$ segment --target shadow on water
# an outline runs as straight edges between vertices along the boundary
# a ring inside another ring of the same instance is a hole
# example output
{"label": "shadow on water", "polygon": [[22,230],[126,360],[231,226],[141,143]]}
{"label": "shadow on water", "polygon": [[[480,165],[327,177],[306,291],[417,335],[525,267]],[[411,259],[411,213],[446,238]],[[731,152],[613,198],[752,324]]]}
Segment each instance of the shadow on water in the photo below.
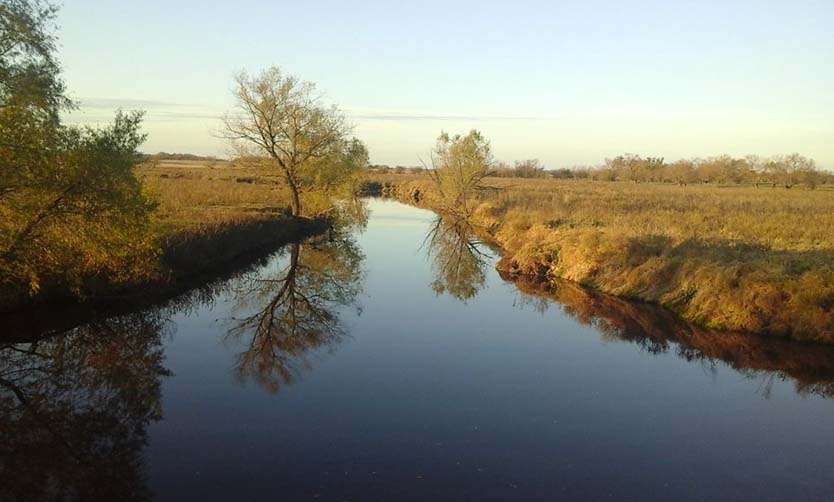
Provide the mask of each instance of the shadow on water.
{"label": "shadow on water", "polygon": [[312,368],[307,354],[317,349],[332,349],[347,335],[339,317],[339,309],[355,304],[362,287],[361,264],[363,257],[354,240],[344,236],[331,236],[288,245],[288,258],[284,267],[277,272],[264,275],[256,273],[245,274],[233,281],[236,315],[226,336],[228,341],[243,345],[246,349],[237,355],[235,366],[235,377],[242,382],[253,380],[270,393],[274,393],[297,379],[302,371]]}
{"label": "shadow on water", "polygon": [[[84,319],[11,323],[0,337],[0,500],[150,500],[143,450],[147,443],[147,427],[162,418],[161,387],[169,373],[164,364],[164,348],[172,333],[171,317],[228,301],[232,309],[223,341],[237,349],[233,376],[241,382],[252,381],[270,393],[276,393],[312,367],[312,359],[322,351],[332,350],[350,334],[339,317],[345,309],[360,309],[357,299],[363,288],[363,254],[347,229],[286,246],[276,255],[257,257],[233,271],[229,270],[180,295],[140,312],[83,313]],[[682,322],[663,308],[600,294],[569,282],[539,280],[500,273],[503,279],[514,282],[519,291],[518,307],[530,307],[541,313],[555,306],[584,325],[592,326],[605,340],[629,342],[652,354],[670,354],[715,370],[721,363],[762,384],[760,390],[767,397],[774,380],[792,381],[798,394],[834,397],[834,348],[731,333],[717,333]],[[491,256],[467,222],[446,217],[437,218],[423,244],[433,269],[432,290],[465,302],[473,299],[485,285]]]}
{"label": "shadow on water", "polygon": [[163,378],[171,374],[164,366],[164,348],[171,327],[169,320],[174,313],[188,312],[211,303],[228,288],[229,277],[265,266],[270,255],[257,253],[217,270],[198,284],[189,282],[190,289],[181,288],[179,294],[124,302],[114,302],[106,307],[96,304],[53,307],[3,315],[0,337],[0,500],[150,500],[152,496],[147,487],[142,451],[146,444],[146,426],[161,419],[161,389]]}
{"label": "shadow on water", "polygon": [[799,395],[817,395],[828,398],[834,397],[834,347],[727,332],[718,332],[685,323],[669,311],[661,307],[602,294],[568,281],[543,279],[525,276],[513,276],[505,272],[499,272],[502,278],[513,283],[520,291],[519,306],[532,306],[537,312],[543,312],[555,305],[560,306],[562,311],[583,324],[594,327],[605,340],[631,342],[652,355],[672,353],[685,361],[702,363],[713,372],[720,361],[747,377],[761,382],[760,390],[764,397],[769,397],[774,380],[792,381]]}
{"label": "shadow on water", "polygon": [[267,273],[277,254],[257,254],[231,268],[224,269],[177,296],[133,307],[117,304],[108,308],[80,308],[72,315],[59,317],[56,311],[3,317],[4,330],[0,335],[0,500],[151,500],[142,452],[147,443],[147,427],[162,418],[161,391],[163,379],[171,374],[164,366],[164,346],[172,334],[171,316],[214,306],[219,298],[231,296],[244,316],[233,320],[227,337],[247,341],[247,349],[237,357],[237,378],[254,378],[271,393],[294,380],[300,369],[308,365],[305,354],[314,349],[334,345],[346,335],[335,309],[353,303],[361,288],[361,253],[354,240],[334,230],[325,236],[289,245],[278,252],[290,256],[284,269],[278,274]]}
{"label": "shadow on water", "polygon": [[[531,306],[540,313],[556,305],[565,313],[581,323],[595,328],[606,340],[631,342],[652,355],[673,353],[683,360],[701,363],[714,372],[719,362],[723,362],[744,376],[761,381],[759,389],[768,398],[776,380],[792,380],[799,395],[817,395],[828,398],[834,397],[834,347],[727,332],[717,332],[683,322],[669,310],[653,305],[602,294],[572,282],[514,275],[499,270],[501,278],[516,285],[520,293],[519,306]],[[486,245],[476,238],[477,229],[464,218],[444,214],[434,221],[424,241],[424,246],[431,263],[434,276],[431,288],[438,294],[447,294],[464,302],[474,298],[484,286],[489,255],[482,249]]]}
{"label": "shadow on water", "polygon": [[111,318],[90,323],[62,335],[28,343],[0,344],[0,500],[114,500],[129,501],[149,499],[142,452],[146,442],[146,425],[161,418],[161,379],[170,373],[163,367],[164,315],[142,313]]}

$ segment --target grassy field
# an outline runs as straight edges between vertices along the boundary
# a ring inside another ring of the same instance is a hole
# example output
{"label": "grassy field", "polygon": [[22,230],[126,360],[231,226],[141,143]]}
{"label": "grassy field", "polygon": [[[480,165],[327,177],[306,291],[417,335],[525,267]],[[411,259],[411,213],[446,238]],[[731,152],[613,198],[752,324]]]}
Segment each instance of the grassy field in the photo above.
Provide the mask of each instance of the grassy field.
{"label": "grassy field", "polygon": [[288,201],[288,195],[282,188],[275,174],[261,169],[238,167],[226,161],[149,161],[139,167],[136,172],[148,191],[159,203],[157,219],[165,232],[211,232],[213,228],[273,218],[284,214]]}
{"label": "grassy field", "polygon": [[225,161],[149,161],[138,168],[137,175],[159,205],[155,215],[160,248],[162,273],[179,277],[191,275],[236,259],[241,255],[259,249],[294,240],[316,229],[320,222],[291,217],[288,212],[289,197],[274,172],[250,167],[241,167]]}
{"label": "grassy field", "polygon": [[[607,293],[663,304],[691,322],[721,329],[747,331],[807,340],[834,342],[834,191],[822,189],[817,190],[703,185],[681,187],[677,185],[567,180],[489,178],[486,183],[493,188],[479,192],[473,218],[506,253],[501,268],[516,274],[558,277],[586,284]],[[415,192],[421,203],[431,207],[433,186],[430,179],[416,175],[374,175],[368,179],[389,186],[388,192],[403,200],[414,200]]]}

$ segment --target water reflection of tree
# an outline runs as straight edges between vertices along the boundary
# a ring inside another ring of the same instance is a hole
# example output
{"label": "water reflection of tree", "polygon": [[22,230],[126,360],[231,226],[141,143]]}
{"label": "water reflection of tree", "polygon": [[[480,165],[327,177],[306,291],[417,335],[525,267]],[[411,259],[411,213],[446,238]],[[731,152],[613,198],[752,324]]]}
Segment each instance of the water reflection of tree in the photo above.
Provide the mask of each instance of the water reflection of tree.
{"label": "water reflection of tree", "polygon": [[151,499],[145,484],[142,450],[146,442],[146,426],[161,417],[160,392],[161,378],[168,374],[163,365],[162,343],[164,319],[159,313],[129,315],[90,323],[66,333],[27,343],[0,343],[0,500],[114,500],[129,501]]}
{"label": "water reflection of tree", "polygon": [[272,394],[296,380],[300,372],[310,367],[309,354],[316,349],[331,348],[341,341],[346,333],[339,317],[340,308],[354,304],[362,286],[361,262],[363,257],[354,240],[337,233],[288,246],[288,256],[283,269],[269,276],[252,274],[239,280],[236,285],[237,311],[246,313],[234,319],[234,326],[228,331],[228,338],[244,344],[246,349],[237,356],[236,375],[241,382],[252,379]]}
{"label": "water reflection of tree", "polygon": [[450,215],[437,216],[424,241],[424,245],[432,264],[434,278],[431,286],[437,295],[447,293],[458,300],[466,301],[475,297],[485,284],[487,255],[480,250],[481,243],[474,237],[475,229],[467,219]]}
{"label": "water reflection of tree", "polygon": [[774,382],[781,380],[792,381],[797,392],[802,395],[811,394],[834,398],[834,347],[801,343],[737,333],[723,332],[719,333],[683,322],[668,310],[656,306],[601,294],[568,281],[543,281],[527,277],[514,277],[502,272],[502,278],[513,281],[522,293],[520,305],[530,305],[541,313],[557,302],[564,312],[584,324],[594,326],[606,340],[634,342],[647,352],[654,354],[673,353],[683,360],[702,364],[710,371],[715,371],[721,361],[742,375],[760,382],[759,390],[765,397],[769,396]]}

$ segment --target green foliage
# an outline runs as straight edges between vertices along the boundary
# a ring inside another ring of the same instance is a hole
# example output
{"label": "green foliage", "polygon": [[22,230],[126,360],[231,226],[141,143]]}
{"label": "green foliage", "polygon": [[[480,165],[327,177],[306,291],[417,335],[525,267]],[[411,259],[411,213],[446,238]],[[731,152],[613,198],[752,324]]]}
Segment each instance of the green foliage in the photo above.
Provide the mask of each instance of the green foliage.
{"label": "green foliage", "polygon": [[[271,67],[254,76],[242,72],[235,79],[236,110],[225,117],[225,136],[237,149],[240,156],[255,160],[278,171],[290,193],[292,214],[296,215],[328,212],[338,206],[321,204],[347,192],[353,197],[358,187],[357,171],[368,166],[367,149],[360,141],[349,136],[351,128],[340,110],[334,106],[326,107],[320,101],[313,84],[285,74],[278,67]],[[314,200],[312,212],[305,208],[303,198]]]}
{"label": "green foliage", "polygon": [[79,293],[83,282],[95,278],[100,281],[123,280],[151,272],[154,244],[150,226],[150,213],[154,206],[132,173],[139,157],[135,150],[146,139],[139,131],[142,113],[118,114],[113,124],[102,129],[68,127],[60,124],[59,113],[73,105],[63,96],[63,86],[54,57],[55,43],[50,30],[55,9],[46,3],[21,1],[5,2],[0,8],[0,25],[4,28],[0,40],[0,297],[36,294],[46,282]]}
{"label": "green foliage", "polygon": [[55,48],[55,38],[52,33],[53,23],[57,8],[50,4],[37,0],[4,0],[0,7],[0,102],[3,109],[11,106],[36,108],[42,119],[57,121],[56,111],[72,105],[64,95],[64,84],[58,77],[60,70],[58,63],[54,56]]}
{"label": "green foliage", "polygon": [[476,130],[472,130],[465,136],[459,135],[451,136],[445,132],[441,133],[437,140],[432,153],[432,169],[428,171],[432,178],[443,202],[445,210],[466,216],[471,210],[469,202],[476,192],[484,188],[482,181],[488,175],[493,162],[490,143],[483,135]]}
{"label": "green foliage", "polygon": [[329,151],[302,166],[299,171],[300,185],[303,189],[307,213],[319,216],[327,215],[333,218],[340,218],[340,210],[355,202],[369,159],[367,147],[358,139],[352,138],[333,143]]}

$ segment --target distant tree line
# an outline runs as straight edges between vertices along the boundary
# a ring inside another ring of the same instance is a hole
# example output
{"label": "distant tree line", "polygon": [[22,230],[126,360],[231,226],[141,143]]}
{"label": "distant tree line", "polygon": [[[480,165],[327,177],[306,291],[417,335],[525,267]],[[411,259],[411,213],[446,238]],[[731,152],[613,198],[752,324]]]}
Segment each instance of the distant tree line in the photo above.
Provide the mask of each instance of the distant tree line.
{"label": "distant tree line", "polygon": [[544,166],[540,163],[538,159],[528,159],[530,160],[516,161],[512,166],[505,162],[498,162],[490,171],[490,176],[503,177],[526,178],[544,178],[552,176],[552,171],[547,171]]}
{"label": "distant tree line", "polygon": [[[541,179],[547,178],[562,179],[587,179],[601,181],[628,181],[636,183],[674,183],[684,186],[691,184],[739,184],[791,188],[797,186],[813,189],[820,185],[834,185],[834,172],[819,169],[813,160],[797,153],[767,157],[751,155],[740,158],[725,155],[705,158],[685,159],[669,162],[661,157],[645,157],[628,153],[612,158],[607,158],[601,166],[548,169],[537,159],[516,161],[512,164],[500,161],[487,165],[489,177]],[[377,164],[368,166],[370,172],[386,174],[420,174],[426,170],[422,167],[391,166]]]}
{"label": "distant tree line", "polygon": [[421,174],[426,170],[421,166],[406,166],[398,165],[394,167],[383,164],[372,164],[368,166],[368,171],[373,173],[390,174]]}
{"label": "distant tree line", "polygon": [[834,182],[834,173],[817,169],[814,161],[797,153],[764,158],[752,155],[741,158],[725,155],[700,159],[683,159],[670,163],[659,157],[642,157],[638,155],[626,154],[605,160],[605,165],[587,170],[587,177],[602,180],[620,180],[638,183],[646,182],[675,183],[683,186],[694,183],[715,184],[761,184],[790,188],[799,185],[814,189],[817,185]]}
{"label": "distant tree line", "polygon": [[147,160],[154,161],[154,160],[161,161],[204,161],[213,162],[219,159],[215,156],[202,156],[194,154],[182,153],[177,153],[159,152],[155,154],[146,154],[142,156]]}
{"label": "distant tree line", "polygon": [[497,162],[490,169],[490,176],[512,178],[588,179],[602,181],[628,181],[636,183],[674,183],[684,186],[690,184],[750,184],[789,188],[800,186],[812,189],[819,185],[834,184],[834,173],[817,168],[814,161],[797,153],[764,158],[752,155],[740,158],[725,155],[714,157],[678,160],[670,163],[661,157],[645,157],[633,154],[626,154],[607,159],[601,166],[548,169],[536,159],[517,161],[511,165],[505,162]]}

